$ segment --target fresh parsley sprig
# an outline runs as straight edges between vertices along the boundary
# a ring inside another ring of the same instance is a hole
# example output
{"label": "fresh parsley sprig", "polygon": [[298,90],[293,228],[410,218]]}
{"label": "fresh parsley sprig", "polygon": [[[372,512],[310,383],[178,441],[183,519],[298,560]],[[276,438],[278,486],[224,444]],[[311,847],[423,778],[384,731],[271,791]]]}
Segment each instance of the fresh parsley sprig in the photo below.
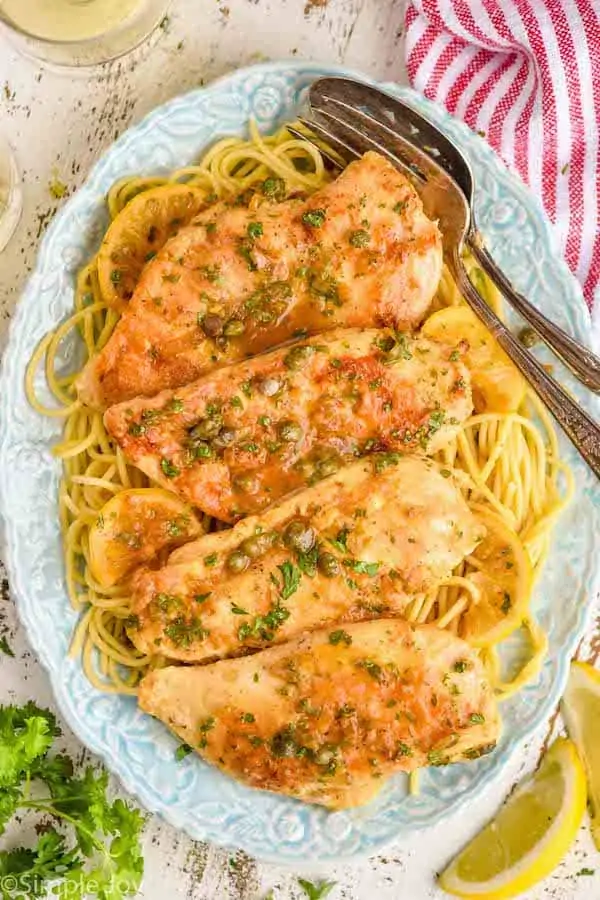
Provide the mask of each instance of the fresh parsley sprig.
{"label": "fresh parsley sprig", "polygon": [[57,898],[78,900],[95,897],[99,900],[122,900],[137,894],[143,874],[140,835],[144,820],[140,813],[119,799],[111,802],[107,797],[108,775],[105,771],[97,773],[89,766],[82,775],[75,775],[72,761],[66,756],[48,754],[59,732],[53,713],[27,702],[24,706],[0,706],[0,836],[17,811],[32,810],[53,824],[40,827],[38,841],[34,847],[0,851],[0,896],[5,900],[20,897],[37,898],[46,896],[50,884]]}

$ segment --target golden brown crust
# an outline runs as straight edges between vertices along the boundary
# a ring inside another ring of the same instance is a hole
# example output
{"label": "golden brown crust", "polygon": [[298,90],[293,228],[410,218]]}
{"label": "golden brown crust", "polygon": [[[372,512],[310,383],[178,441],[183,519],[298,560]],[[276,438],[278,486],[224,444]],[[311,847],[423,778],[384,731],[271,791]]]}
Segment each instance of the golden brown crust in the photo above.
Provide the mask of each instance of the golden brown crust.
{"label": "golden brown crust", "polygon": [[107,430],[120,445],[129,459],[152,479],[220,520],[231,521],[259,511],[361,456],[377,451],[434,452],[449,440],[472,411],[469,374],[450,347],[432,341],[412,340],[380,330],[339,330],[215,371],[180,389],[149,399],[140,398],[109,408],[104,417]]}
{"label": "golden brown crust", "polygon": [[[226,656],[294,638],[303,631],[345,621],[357,621],[383,615],[402,615],[408,599],[425,593],[450,572],[475,547],[485,531],[474,518],[451,477],[443,477],[435,464],[425,459],[385,454],[346,467],[339,473],[294,496],[258,516],[250,517],[228,530],[206,536],[172,553],[168,565],[157,571],[139,571],[134,578],[132,608],[138,620],[129,637],[142,652],[191,662]],[[301,553],[290,546],[288,529],[292,521],[310,530],[311,550]],[[240,555],[245,559],[245,568],[237,567]]]}
{"label": "golden brown crust", "polygon": [[[255,195],[248,207],[234,204],[203,213],[194,224],[180,230],[146,267],[128,307],[105,348],[87,366],[79,380],[78,390],[85,403],[102,408],[120,401],[188,383],[205,371],[263,351],[293,337],[299,328],[310,334],[338,327],[366,327],[383,324],[405,329],[420,323],[438,286],[442,265],[441,239],[437,226],[424,215],[421,202],[407,179],[380,155],[368,153],[308,200],[293,199],[276,204]],[[218,322],[214,316],[224,324],[242,322],[244,332],[237,335],[216,334]]]}
{"label": "golden brown crust", "polygon": [[368,802],[392,773],[471,759],[493,748],[501,730],[496,704],[478,656],[465,642],[433,626],[411,626],[399,620],[383,620],[316,632],[291,643],[239,660],[228,660],[205,667],[159,669],[146,676],[139,691],[140,708],[164,721],[176,734],[210,762],[249,785],[338,809]]}

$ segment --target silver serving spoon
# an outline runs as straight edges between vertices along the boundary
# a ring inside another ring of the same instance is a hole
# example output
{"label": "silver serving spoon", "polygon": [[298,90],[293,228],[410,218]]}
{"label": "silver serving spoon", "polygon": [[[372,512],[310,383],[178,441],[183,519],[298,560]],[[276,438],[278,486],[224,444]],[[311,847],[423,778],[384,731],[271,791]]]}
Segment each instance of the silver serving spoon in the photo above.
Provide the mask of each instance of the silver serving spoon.
{"label": "silver serving spoon", "polygon": [[600,393],[600,358],[550,320],[517,291],[495,262],[485,246],[476,224],[474,209],[474,178],[468,161],[459,148],[434,125],[408,105],[371,86],[344,77],[319,79],[311,87],[309,94],[311,110],[317,121],[322,117],[330,124],[337,122],[374,136],[378,141],[395,140],[394,152],[405,167],[409,169],[414,180],[422,182],[428,178],[426,157],[447,172],[465,195],[470,211],[470,220],[464,240],[483,269],[514,308],[541,337],[578,379],[590,389]]}
{"label": "silver serving spoon", "polygon": [[[426,213],[439,221],[443,239],[444,258],[464,297],[523,375],[534,388],[594,473],[600,478],[600,428],[513,335],[471,284],[461,258],[464,244],[471,227],[471,209],[465,195],[447,171],[435,162],[429,155],[377,121],[365,132],[362,112],[355,118],[344,110],[344,119],[339,118],[337,105],[311,106],[312,120],[301,120],[302,124],[317,135],[318,139],[294,129],[295,135],[316,144],[322,151],[322,140],[335,152],[327,155],[331,164],[339,168],[343,165],[336,155],[345,160],[359,157],[368,150],[376,150],[389,159],[412,178],[422,199]],[[315,90],[322,82],[338,79],[321,79],[312,86]]]}

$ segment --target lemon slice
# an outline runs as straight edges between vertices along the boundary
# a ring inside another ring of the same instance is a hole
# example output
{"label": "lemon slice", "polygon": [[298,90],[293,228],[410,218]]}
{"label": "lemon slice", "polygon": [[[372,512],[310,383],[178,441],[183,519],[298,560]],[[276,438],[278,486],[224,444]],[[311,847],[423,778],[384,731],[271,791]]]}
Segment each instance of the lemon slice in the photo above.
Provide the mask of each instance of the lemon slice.
{"label": "lemon slice", "polygon": [[596,846],[600,851],[600,672],[587,663],[572,662],[570,676],[562,702],[562,710],[570,736],[576,744],[585,766],[587,775],[589,805],[591,820],[591,833]]}
{"label": "lemon slice", "polygon": [[471,509],[486,529],[486,535],[466,561],[474,570],[466,576],[478,589],[480,596],[479,601],[471,603],[462,617],[460,635],[474,646],[485,647],[503,640],[519,627],[527,614],[532,585],[532,568],[528,554],[518,536],[501,517],[480,504],[472,504]]}
{"label": "lemon slice", "polygon": [[442,309],[430,316],[422,326],[422,334],[429,338],[448,344],[456,348],[471,374],[474,406],[477,412],[495,412],[504,413],[518,410],[523,400],[526,388],[525,381],[491,334],[469,307],[460,305]]}
{"label": "lemon slice", "polygon": [[106,303],[113,308],[122,309],[131,297],[144,266],[181,227],[186,224],[206,206],[206,192],[198,188],[182,184],[168,184],[144,191],[133,198],[115,218],[106,233],[97,258],[98,275],[101,293]]}
{"label": "lemon slice", "polygon": [[89,564],[92,575],[100,586],[107,588],[122,580],[134,568],[151,560],[164,548],[178,546],[198,536],[202,529],[190,506],[166,490],[150,488],[125,490],[117,494],[104,505],[89,533]]}
{"label": "lemon slice", "polygon": [[543,880],[560,863],[574,840],[583,818],[586,802],[585,773],[574,744],[567,739],[559,738],[546,754],[538,771],[521,783],[509,797],[496,816],[453,861],[439,879],[441,888],[456,896],[481,900],[510,900]]}

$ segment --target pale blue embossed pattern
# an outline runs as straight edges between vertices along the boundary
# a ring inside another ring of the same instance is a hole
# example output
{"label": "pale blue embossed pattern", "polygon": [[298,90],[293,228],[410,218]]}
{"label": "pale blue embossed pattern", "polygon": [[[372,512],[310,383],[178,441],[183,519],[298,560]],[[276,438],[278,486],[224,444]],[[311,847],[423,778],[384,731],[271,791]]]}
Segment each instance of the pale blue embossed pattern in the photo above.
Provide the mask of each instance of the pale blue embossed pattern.
{"label": "pale blue embossed pattern", "polygon": [[[385,786],[378,800],[365,809],[334,814],[281,797],[247,789],[192,756],[179,763],[174,760],[175,741],[162,726],[137,710],[135,700],[97,693],[85,679],[79,663],[66,655],[75,618],[68,602],[63,573],[57,517],[58,464],[50,455],[50,446],[59,437],[60,423],[42,419],[27,406],[23,384],[25,365],[40,338],[71,312],[75,271],[96,248],[106,222],[105,196],[112,183],[129,173],[155,173],[190,163],[219,136],[244,133],[251,116],[264,132],[295,116],[307,85],[318,76],[342,71],[308,64],[267,64],[235,73],[205,89],[198,90],[164,105],[122,136],[95,167],[84,187],[64,206],[44,238],[36,266],[15,314],[1,385],[0,497],[5,518],[10,582],[29,639],[50,676],[56,699],[67,722],[90,749],[97,752],[141,803],[193,837],[242,848],[252,854],[281,861],[336,859],[374,853],[392,840],[436,822],[470,803],[501,771],[511,754],[547,717],[564,687],[569,658],[583,631],[597,582],[593,535],[600,532],[599,499],[595,480],[564,439],[562,451],[576,473],[577,497],[557,530],[550,560],[535,591],[534,610],[549,637],[550,650],[539,677],[503,707],[504,735],[497,752],[475,763],[431,770],[423,775],[421,796],[408,798],[403,776]],[[477,218],[495,256],[520,288],[553,319],[584,341],[590,325],[578,286],[556,254],[546,221],[536,202],[477,136],[411,91],[386,84],[386,88],[409,101],[440,125],[469,155],[477,178]],[[564,374],[564,382],[578,395],[578,387]],[[43,397],[43,378],[37,379]]]}

